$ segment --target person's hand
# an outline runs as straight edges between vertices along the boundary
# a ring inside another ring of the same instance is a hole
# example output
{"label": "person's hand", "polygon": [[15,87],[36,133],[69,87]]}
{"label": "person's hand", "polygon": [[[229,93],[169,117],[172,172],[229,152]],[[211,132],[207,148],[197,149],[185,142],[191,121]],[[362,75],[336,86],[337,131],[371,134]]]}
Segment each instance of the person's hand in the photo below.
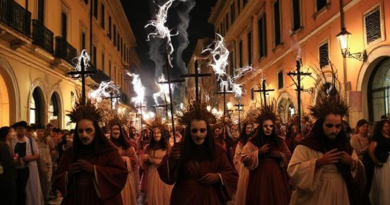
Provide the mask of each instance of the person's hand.
{"label": "person's hand", "polygon": [[264,145],[258,150],[260,154],[263,154],[269,152],[270,148],[269,144],[266,144]]}
{"label": "person's hand", "polygon": [[283,158],[282,155],[283,154],[279,151],[273,150],[275,151],[271,151],[270,154],[270,156],[277,158]]}
{"label": "person's hand", "polygon": [[349,166],[353,165],[352,164],[353,159],[352,158],[347,152],[343,151],[344,152],[340,152],[340,161],[344,164]]}
{"label": "person's hand", "polygon": [[242,161],[245,167],[247,167],[251,165],[252,163],[250,157],[251,156],[246,156],[246,155],[242,157]]}
{"label": "person's hand", "polygon": [[25,162],[29,162],[32,161],[32,156],[26,156],[22,158]]}
{"label": "person's hand", "polygon": [[142,160],[145,162],[149,161],[149,155],[148,154],[144,154],[142,157]]}
{"label": "person's hand", "polygon": [[15,161],[18,161],[19,159],[19,155],[17,154],[15,154],[13,158],[14,158]]}
{"label": "person's hand", "polygon": [[170,155],[169,153],[170,158],[176,160],[180,160],[181,154],[180,148],[178,146],[174,146],[171,150]]}
{"label": "person's hand", "polygon": [[75,174],[81,172],[80,168],[79,167],[76,163],[75,163],[71,165],[68,170],[68,174],[69,178],[68,176],[69,179],[73,177],[74,175]]}
{"label": "person's hand", "polygon": [[80,160],[77,160],[74,164],[74,166],[77,166],[80,171],[84,171],[88,173],[93,174],[94,172],[94,165],[89,162],[88,161],[79,159]]}
{"label": "person's hand", "polygon": [[317,159],[316,165],[317,167],[321,167],[328,164],[332,164],[336,163],[340,160],[342,152],[338,152],[336,147],[336,149],[331,150],[327,152],[319,159]]}
{"label": "person's hand", "polygon": [[382,162],[379,162],[375,163],[375,166],[379,168],[382,168],[383,167],[383,163]]}
{"label": "person's hand", "polygon": [[214,173],[208,173],[199,179],[198,180],[199,182],[203,184],[210,185],[214,184],[220,181],[220,176],[219,178],[218,174]]}

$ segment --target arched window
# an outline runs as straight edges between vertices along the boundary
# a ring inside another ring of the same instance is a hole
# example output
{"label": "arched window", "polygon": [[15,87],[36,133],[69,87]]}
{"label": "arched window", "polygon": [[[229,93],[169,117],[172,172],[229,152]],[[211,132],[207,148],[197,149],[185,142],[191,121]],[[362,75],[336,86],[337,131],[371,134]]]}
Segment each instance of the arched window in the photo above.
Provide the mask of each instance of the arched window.
{"label": "arched window", "polygon": [[386,58],[379,62],[377,66],[374,70],[370,78],[368,88],[369,118],[370,121],[379,121],[382,115],[389,115],[390,111],[390,58]]}
{"label": "arched window", "polygon": [[48,112],[49,116],[47,117],[49,117],[49,121],[52,123],[53,121],[57,121],[57,120],[59,116],[59,106],[58,102],[59,102],[56,92],[55,94],[54,92],[51,98]]}
{"label": "arched window", "polygon": [[44,112],[42,92],[39,88],[35,88],[33,92],[32,97],[30,103],[30,124],[34,124],[36,125],[45,123],[42,121],[44,120],[43,117]]}

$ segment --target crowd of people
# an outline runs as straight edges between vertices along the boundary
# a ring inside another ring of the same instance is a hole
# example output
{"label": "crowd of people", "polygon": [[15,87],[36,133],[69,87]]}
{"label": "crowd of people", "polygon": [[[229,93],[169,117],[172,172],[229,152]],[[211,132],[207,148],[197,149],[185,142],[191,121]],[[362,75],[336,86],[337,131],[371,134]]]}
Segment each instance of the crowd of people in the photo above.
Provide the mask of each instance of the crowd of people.
{"label": "crowd of people", "polygon": [[349,109],[338,96],[331,98],[325,98],[310,108],[312,119],[300,121],[293,117],[287,123],[283,123],[275,113],[272,105],[261,107],[255,119],[246,119],[242,125],[225,122],[218,124],[214,115],[209,112],[203,104],[191,103],[178,121],[184,126],[177,126],[175,135],[162,120],[157,117],[146,123],[140,132],[134,127],[116,117],[107,122],[104,128],[100,127],[103,117],[102,112],[89,101],[84,104],[78,103],[68,116],[76,125],[74,130],[60,130],[49,124],[45,126],[29,126],[24,120],[0,129],[0,202],[8,205],[19,204],[41,205],[53,198],[63,196],[62,204],[113,204],[180,205],[218,204],[255,205],[354,205],[358,204],[386,205],[390,204],[390,159],[390,122],[386,117],[372,125],[366,119],[359,120],[355,129],[346,128],[348,124],[343,119]]}

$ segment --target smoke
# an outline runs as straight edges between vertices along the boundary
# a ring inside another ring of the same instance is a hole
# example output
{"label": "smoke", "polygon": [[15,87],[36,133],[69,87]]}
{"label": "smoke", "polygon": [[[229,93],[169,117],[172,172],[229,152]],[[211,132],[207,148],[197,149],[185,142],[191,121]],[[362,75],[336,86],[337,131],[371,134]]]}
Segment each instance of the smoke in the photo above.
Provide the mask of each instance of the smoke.
{"label": "smoke", "polygon": [[187,73],[187,67],[184,62],[182,58],[182,54],[189,44],[188,35],[187,30],[189,25],[190,17],[189,15],[191,10],[195,7],[196,3],[192,0],[179,0],[184,3],[183,4],[182,9],[179,9],[178,14],[178,16],[180,20],[179,24],[177,27],[178,32],[178,36],[175,38],[179,45],[175,54],[176,64],[181,71],[183,73]]}

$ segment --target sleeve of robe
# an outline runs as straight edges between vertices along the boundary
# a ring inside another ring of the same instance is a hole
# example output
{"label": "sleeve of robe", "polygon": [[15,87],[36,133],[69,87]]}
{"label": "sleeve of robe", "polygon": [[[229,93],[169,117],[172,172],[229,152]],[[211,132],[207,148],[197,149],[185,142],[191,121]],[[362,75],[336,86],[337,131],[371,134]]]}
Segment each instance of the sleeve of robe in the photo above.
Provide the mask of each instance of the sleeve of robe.
{"label": "sleeve of robe", "polygon": [[321,154],[312,150],[306,146],[298,145],[295,150],[288,166],[287,171],[290,177],[291,183],[300,189],[309,192],[315,191],[321,180],[320,179],[322,174],[323,168],[316,169],[316,160],[322,156],[322,152]]}
{"label": "sleeve of robe", "polygon": [[221,183],[222,187],[220,188],[225,189],[227,195],[229,196],[227,197],[232,197],[235,192],[236,192],[238,179],[238,173],[229,161],[226,154],[221,154],[221,158],[219,163],[218,173],[221,177],[222,178]]}
{"label": "sleeve of robe", "polygon": [[[94,172],[95,188],[100,199],[104,201],[109,198],[113,197],[119,194],[125,185],[128,173],[119,152],[115,151],[110,152],[106,153],[100,158],[107,162],[103,165],[94,165]],[[73,149],[68,149],[70,150],[66,151],[60,162],[55,174],[53,185],[56,189],[60,190],[60,191],[64,196],[68,188],[68,170],[72,163],[71,150]]]}
{"label": "sleeve of robe", "polygon": [[162,161],[157,168],[160,178],[164,183],[171,185],[175,184],[176,180],[175,175],[175,169],[179,167],[175,166],[174,168],[170,169],[170,163],[175,163],[174,160],[175,159],[170,158],[169,154],[166,154]]}
{"label": "sleeve of robe", "polygon": [[95,165],[95,171],[94,175],[96,184],[96,187],[100,193],[100,200],[104,201],[109,198],[113,197],[117,195],[121,192],[124,187],[127,180],[128,172],[119,153],[117,151],[113,151],[106,154],[107,158],[106,161],[107,163],[103,166]]}
{"label": "sleeve of robe", "polygon": [[233,159],[233,163],[235,167],[236,170],[239,171],[241,160],[241,155],[243,150],[243,146],[242,146],[241,142],[237,144],[234,157]]}
{"label": "sleeve of robe", "polygon": [[241,157],[242,156],[241,160],[245,158],[245,157],[249,157],[250,161],[249,165],[245,166],[251,171],[255,169],[259,166],[258,154],[258,150],[259,148],[252,143],[250,142],[248,142],[244,147],[242,151]]}

